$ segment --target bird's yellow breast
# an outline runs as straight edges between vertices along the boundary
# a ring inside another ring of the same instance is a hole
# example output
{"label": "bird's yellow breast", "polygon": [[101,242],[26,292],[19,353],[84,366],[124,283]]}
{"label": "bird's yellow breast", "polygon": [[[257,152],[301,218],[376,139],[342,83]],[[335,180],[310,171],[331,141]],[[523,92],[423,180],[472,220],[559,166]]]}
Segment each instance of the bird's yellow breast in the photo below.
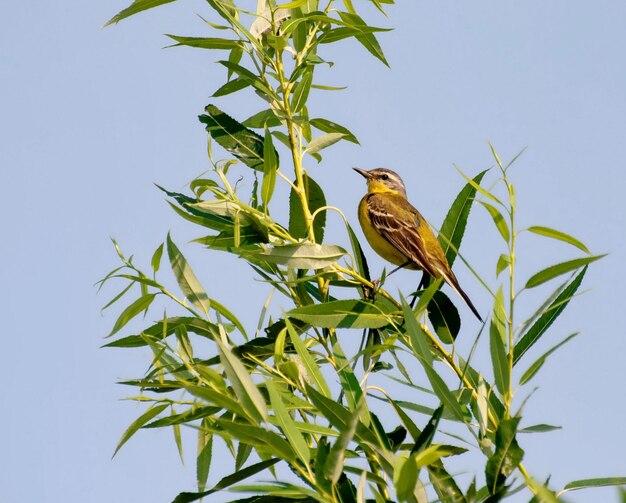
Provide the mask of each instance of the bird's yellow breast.
{"label": "bird's yellow breast", "polygon": [[[358,218],[364,234],[368,242],[374,251],[386,260],[396,265],[403,265],[410,261],[405,255],[401,253],[386,239],[378,233],[371,221],[367,199],[369,194],[361,199],[358,210]],[[415,267],[410,264],[406,267],[413,270]]]}

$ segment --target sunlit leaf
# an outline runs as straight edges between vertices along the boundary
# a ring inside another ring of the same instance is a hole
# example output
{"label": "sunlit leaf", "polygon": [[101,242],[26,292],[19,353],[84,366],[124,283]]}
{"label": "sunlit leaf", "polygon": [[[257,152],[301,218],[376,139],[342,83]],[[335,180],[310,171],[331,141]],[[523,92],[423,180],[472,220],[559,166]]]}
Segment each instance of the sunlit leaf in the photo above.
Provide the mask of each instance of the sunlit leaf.
{"label": "sunlit leaf", "polygon": [[285,323],[289,334],[290,339],[296,351],[308,373],[311,377],[318,391],[325,397],[332,397],[331,393],[327,383],[318,365],[308,350],[294,326],[289,319],[285,319]]}
{"label": "sunlit leaf", "polygon": [[586,253],[591,254],[590,250],[579,240],[565,233],[551,228],[540,226],[530,226],[527,230],[533,233],[547,237],[565,242],[574,246]]}
{"label": "sunlit leaf", "polygon": [[196,501],[248,478],[272,466],[282,460],[278,458],[271,458],[239,470],[223,478],[210,490],[202,492],[190,493],[192,492],[182,492],[174,499],[172,503],[190,503]]}
{"label": "sunlit leaf", "polygon": [[525,286],[525,288],[532,288],[540,285],[554,278],[580,268],[606,256],[606,254],[601,255],[585,257],[564,262],[551,266],[537,273],[530,277]]}
{"label": "sunlit leaf", "polygon": [[[466,228],[467,222],[476,194],[476,188],[472,185],[467,183],[458,194],[448,212],[440,229],[438,237],[439,242],[445,254],[449,265],[452,266],[461,245],[462,239]],[[473,178],[473,182],[479,185],[487,170],[481,172]]]}
{"label": "sunlit leaf", "polygon": [[172,2],[177,0],[134,0],[134,2],[128,7],[124,9],[117,14],[103,26],[106,26],[116,23],[139,12]]}
{"label": "sunlit leaf", "polygon": [[480,201],[481,205],[486,208],[504,241],[508,243],[510,238],[510,231],[508,225],[501,212],[494,206],[484,201]]}
{"label": "sunlit leaf", "polygon": [[229,50],[242,45],[242,42],[238,40],[232,40],[220,38],[210,38],[188,37],[179,36],[168,34],[165,35],[178,43],[173,46],[187,46],[196,48],[211,49],[222,49]]}
{"label": "sunlit leaf", "polygon": [[314,139],[307,145],[305,149],[305,153],[311,154],[315,154],[341,140],[345,135],[342,133],[327,133]]}
{"label": "sunlit leaf", "polygon": [[379,302],[374,303],[367,301],[356,299],[354,300],[339,300],[318,304],[303,306],[293,309],[287,313],[288,316],[315,326],[327,328],[352,328],[356,329],[371,328],[379,328],[388,325],[395,310],[389,303]]}
{"label": "sunlit leaf", "polygon": [[264,166],[264,138],[253,131],[247,128],[229,116],[213,105],[209,105],[204,109],[208,114],[199,116],[199,120],[205,124],[207,131],[216,142],[221,146],[250,167],[257,170],[262,170]]}
{"label": "sunlit leaf", "polygon": [[529,350],[540,338],[566,307],[580,285],[587,269],[586,266],[556,298],[545,311],[520,339],[515,346],[514,355],[514,365],[518,362],[525,352]]}
{"label": "sunlit leaf", "polygon": [[229,380],[242,406],[247,413],[247,415],[257,423],[267,421],[267,410],[265,401],[243,364],[221,340],[217,339],[216,342],[218,346],[221,360]]}
{"label": "sunlit leaf", "polygon": [[173,241],[168,232],[167,241],[167,250],[172,270],[181,290],[190,303],[199,309],[207,316],[211,305],[209,298],[183,255]]}
{"label": "sunlit leaf", "polygon": [[494,374],[496,385],[502,396],[506,396],[509,392],[510,382],[510,377],[507,347],[506,342],[506,313],[504,307],[504,302],[502,288],[500,286],[495,298],[493,315],[490,324],[490,350]]}
{"label": "sunlit leaf", "polygon": [[343,134],[343,139],[351,142],[356,144],[360,144],[355,136],[355,135],[346,128],[336,123],[326,119],[320,118],[314,118],[309,121],[312,126],[323,132],[328,133],[338,133]]}
{"label": "sunlit leaf", "polygon": [[495,494],[501,486],[505,484],[506,479],[517,467],[522,460],[524,452],[519,446],[516,439],[517,428],[520,418],[516,418],[502,419],[498,425],[495,442],[496,446],[495,453],[491,456],[487,462],[485,473],[488,488],[491,494]]}
{"label": "sunlit leaf", "polygon": [[279,425],[285,436],[300,459],[307,466],[310,460],[310,451],[307,442],[296,426],[286,407],[276,384],[272,380],[267,380],[265,384],[269,394],[272,408]]}
{"label": "sunlit leaf", "polygon": [[607,477],[603,478],[583,479],[571,482],[565,485],[564,489],[561,493],[568,491],[590,488],[598,487],[617,486],[626,485],[626,477]]}
{"label": "sunlit leaf", "polygon": [[534,362],[523,374],[520,379],[520,386],[528,382],[538,372],[545,362],[548,356],[550,355],[560,347],[567,343],[571,339],[578,335],[578,332],[572,334],[566,338],[558,344],[553,347]]}
{"label": "sunlit leaf", "polygon": [[[292,187],[290,192],[289,201],[289,231],[292,236],[299,239],[308,237],[308,230],[305,219],[300,197]],[[316,181],[306,174],[303,177],[303,183],[309,210],[312,213],[326,205],[326,199],[323,191]],[[313,224],[313,228],[316,242],[320,244],[323,240],[326,221],[326,211],[322,211],[317,214]]]}
{"label": "sunlit leaf", "polygon": [[347,252],[342,248],[335,245],[303,244],[288,245],[268,247],[260,251],[246,251],[245,254],[270,263],[287,266],[297,269],[320,269],[331,265],[337,262]]}
{"label": "sunlit leaf", "polygon": [[350,419],[340,430],[340,434],[331,448],[324,466],[324,472],[325,478],[329,480],[333,483],[337,483],[343,471],[343,467],[345,459],[345,452],[350,442],[353,438],[356,432],[357,427],[359,423],[360,409],[359,405],[351,414]]}
{"label": "sunlit leaf", "polygon": [[261,193],[262,200],[266,208],[267,208],[273,194],[276,180],[276,172],[278,168],[278,157],[272,141],[272,136],[270,133],[269,128],[265,128],[264,148],[263,153],[264,157],[263,178]]}
{"label": "sunlit leaf", "polygon": [[123,328],[129,321],[144,311],[149,307],[156,296],[156,294],[147,294],[142,296],[125,308],[116,321],[112,330],[107,337],[109,337],[113,335]]}
{"label": "sunlit leaf", "polygon": [[164,410],[169,407],[169,404],[160,404],[151,406],[146,411],[146,412],[139,417],[129,426],[120,439],[113,455],[114,456],[127,441],[145,424]]}

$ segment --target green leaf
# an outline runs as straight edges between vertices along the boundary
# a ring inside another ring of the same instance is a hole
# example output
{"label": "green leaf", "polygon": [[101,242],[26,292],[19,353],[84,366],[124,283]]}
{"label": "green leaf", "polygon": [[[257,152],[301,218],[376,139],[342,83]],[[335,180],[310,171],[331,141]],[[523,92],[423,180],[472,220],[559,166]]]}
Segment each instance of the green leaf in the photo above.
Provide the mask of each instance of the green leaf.
{"label": "green leaf", "polygon": [[495,441],[496,445],[495,453],[491,456],[487,462],[485,474],[488,487],[490,494],[495,494],[505,483],[508,476],[515,470],[522,460],[524,452],[519,446],[516,439],[517,426],[520,420],[519,416],[514,418],[502,419],[498,425]]}
{"label": "green leaf", "polygon": [[580,268],[606,256],[606,254],[593,256],[585,257],[564,262],[551,266],[533,275],[526,283],[525,288],[532,288],[540,285],[554,278]]}
{"label": "green leaf", "polygon": [[170,47],[181,46],[186,46],[207,49],[222,49],[229,50],[237,47],[241,47],[242,43],[240,40],[234,40],[219,38],[208,38],[188,37],[184,37],[168,34],[165,35],[178,43]]}
{"label": "green leaf", "polygon": [[411,454],[419,453],[431,445],[439,424],[443,411],[443,405],[440,405],[435,411],[431,417],[427,425],[418,436],[411,450]]}
{"label": "green leaf", "polygon": [[155,273],[159,270],[160,266],[161,259],[163,252],[164,245],[165,244],[161,243],[154,253],[151,260],[151,266],[153,270]]}
{"label": "green leaf", "polygon": [[429,478],[438,496],[440,501],[445,502],[468,503],[455,480],[448,472],[441,461],[428,466]]}
{"label": "green leaf", "polygon": [[329,398],[332,396],[329,388],[318,365],[303,342],[290,320],[286,318],[285,323],[290,339],[308,374],[312,379],[319,392],[324,396]]}
{"label": "green leaf", "polygon": [[226,61],[222,60],[217,62],[229,70],[229,77],[233,73],[239,75],[239,77],[248,80],[253,87],[262,94],[268,97],[272,96],[275,97],[275,93],[270,89],[262,79],[246,68],[230,60]]}
{"label": "green leaf", "polygon": [[565,485],[564,489],[560,492],[563,493],[569,491],[590,488],[598,487],[617,486],[626,485],[626,477],[608,477],[604,478],[582,479],[581,480],[573,481]]}
{"label": "green leaf", "polygon": [[249,417],[258,424],[267,421],[267,410],[265,400],[252,380],[245,367],[241,362],[221,340],[217,339],[216,342],[218,346],[221,361],[224,366],[229,380],[241,405]]}
{"label": "green leaf", "polygon": [[167,250],[172,270],[181,290],[190,303],[207,315],[211,306],[211,303],[206,293],[183,255],[171,239],[168,232],[167,239]]}
{"label": "green leaf", "polygon": [[466,415],[461,406],[457,397],[450,390],[445,382],[434,369],[433,367],[422,364],[435,393],[442,403],[456,419],[462,422],[466,422]]}
{"label": "green leaf", "polygon": [[345,452],[350,442],[353,438],[356,432],[363,403],[364,403],[362,398],[355,409],[351,414],[349,421],[340,429],[340,434],[331,448],[324,466],[324,476],[334,484],[336,484],[342,474],[345,460]]}
{"label": "green leaf", "polygon": [[313,304],[296,308],[285,314],[290,317],[305,322],[313,326],[328,328],[353,328],[357,329],[370,328],[379,328],[389,324],[395,311],[395,307],[383,302],[371,302],[358,299],[353,300],[340,300],[332,301],[321,304]]}
{"label": "green leaf", "polygon": [[345,135],[342,133],[327,133],[312,140],[305,148],[304,152],[312,155],[317,153],[322,150],[334,144],[343,139]]}
{"label": "green leaf", "polygon": [[435,331],[443,343],[448,344],[452,344],[456,338],[460,330],[461,324],[460,317],[457,309],[446,294],[440,291],[436,291],[428,304],[428,316],[432,324]]}
{"label": "green leaf", "polygon": [[311,65],[305,72],[300,81],[298,81],[294,87],[291,104],[292,112],[295,114],[301,111],[306,104],[311,87],[313,76],[313,68]]}
{"label": "green leaf", "polygon": [[284,403],[277,386],[273,381],[267,380],[265,384],[268,391],[272,407],[277,420],[280,427],[291,446],[301,461],[308,466],[311,458],[308,445],[304,437],[298,429],[294,421],[288,411]]}
{"label": "green leaf", "polygon": [[235,120],[213,105],[208,105],[205,109],[208,115],[203,115],[199,116],[199,120],[206,125],[206,130],[217,143],[245,164],[253,169],[260,170],[264,169],[264,138]]}
{"label": "green leaf", "polygon": [[557,426],[546,424],[538,424],[532,426],[526,427],[519,430],[518,429],[518,433],[542,433],[554,431],[562,429],[562,426]]}
{"label": "green leaf", "polygon": [[218,89],[213,93],[213,97],[218,97],[228,95],[243,89],[250,86],[250,82],[246,79],[239,77],[234,79],[227,82]]}
{"label": "green leaf", "polygon": [[356,144],[360,144],[359,143],[356,137],[353,133],[343,126],[329,120],[321,118],[314,118],[309,121],[310,125],[325,133],[339,133],[343,134],[343,139],[351,142]]}
{"label": "green leaf", "polygon": [[170,406],[167,404],[151,405],[146,411],[146,412],[136,419],[127,429],[122,436],[114,452],[113,458],[120,449],[141,427]]}
{"label": "green leaf", "polygon": [[496,278],[498,277],[501,272],[505,269],[510,266],[511,261],[509,256],[505,254],[501,254],[498,259],[496,267]]}
{"label": "green leaf", "polygon": [[[308,229],[305,220],[301,201],[296,191],[292,187],[289,198],[289,233],[295,238],[300,239],[308,237]],[[311,213],[326,205],[325,195],[322,189],[315,180],[306,174],[304,174],[303,181],[309,209]],[[315,238],[316,243],[321,243],[323,240],[326,221],[326,211],[321,211],[317,215],[313,223]]]}
{"label": "green leaf", "polygon": [[157,294],[147,294],[142,296],[125,308],[116,321],[112,330],[106,337],[110,337],[120,330],[132,319],[142,312],[148,309]]}
{"label": "green leaf", "polygon": [[135,0],[130,6],[124,9],[117,14],[103,26],[105,27],[118,22],[139,12],[166,4],[176,0]]}
{"label": "green leaf", "polygon": [[248,478],[272,466],[282,460],[278,458],[271,458],[234,472],[234,473],[223,478],[210,490],[202,492],[191,493],[189,492],[182,492],[174,499],[172,503],[190,503],[198,500]]}
{"label": "green leaf", "polygon": [[335,245],[303,244],[290,245],[276,246],[259,251],[244,251],[241,255],[251,256],[257,259],[270,263],[287,266],[296,269],[321,269],[337,262],[347,252],[342,248]]}
{"label": "green leaf", "polygon": [[366,258],[359,241],[350,225],[347,221],[345,222],[349,237],[353,252],[353,256],[356,262],[356,266],[357,270],[362,277],[370,281],[370,274],[368,264]]}
{"label": "green leaf", "polygon": [[505,328],[506,324],[506,313],[504,307],[504,301],[502,287],[501,285],[495,297],[494,308],[494,312],[490,324],[490,350],[494,374],[496,385],[502,396],[506,396],[509,392],[510,382],[510,378],[509,365],[506,344]]}
{"label": "green leaf", "polygon": [[[439,242],[445,254],[449,265],[452,266],[461,244],[466,227],[468,218],[476,195],[476,188],[468,182],[459,193],[455,199],[446,216],[440,229],[438,237]],[[473,178],[473,182],[479,186],[487,170],[481,172]]]}
{"label": "green leaf", "polygon": [[266,208],[269,206],[269,203],[273,194],[276,180],[276,172],[278,168],[278,157],[272,141],[272,136],[267,126],[265,129],[264,148],[263,152],[264,158],[264,170],[261,194],[262,200]]}
{"label": "green leaf", "polygon": [[415,458],[418,468],[430,466],[439,461],[443,457],[461,454],[469,450],[461,447],[451,445],[435,444],[427,447],[423,450],[415,454]]}
{"label": "green leaf", "polygon": [[276,115],[274,111],[270,109],[266,109],[253,115],[244,121],[242,124],[247,127],[252,128],[276,127],[281,125],[280,119]]}
{"label": "green leaf", "polygon": [[520,379],[520,386],[528,382],[538,372],[545,362],[548,356],[550,355],[560,347],[579,334],[577,332],[572,334],[546,352],[531,365],[522,376]]}
{"label": "green leaf", "polygon": [[401,298],[403,313],[407,332],[411,342],[411,346],[415,354],[421,361],[424,366],[432,367],[433,361],[433,356],[430,347],[430,342],[422,329],[416,319],[415,315],[401,293]]}
{"label": "green leaf", "polygon": [[553,239],[559,240],[565,242],[574,246],[578,248],[587,254],[591,254],[590,250],[580,241],[573,237],[563,232],[550,228],[542,226],[530,226],[527,230],[533,233],[547,237]]}
{"label": "green leaf", "polygon": [[416,454],[411,454],[408,458],[398,464],[394,472],[394,483],[398,499],[401,501],[412,501],[414,493],[418,480],[419,468],[416,461]]}
{"label": "green leaf", "polygon": [[554,321],[561,313],[565,308],[579,287],[587,269],[586,266],[557,297],[517,343],[514,352],[514,366],[526,352],[531,348],[547,330]]}
{"label": "green leaf", "polygon": [[213,438],[213,433],[207,430],[206,427],[207,423],[205,418],[198,430],[198,451],[196,461],[196,474],[198,489],[200,491],[204,491],[206,486],[212,458]]}
{"label": "green leaf", "polygon": [[492,218],[500,234],[505,242],[508,243],[510,238],[510,231],[508,225],[500,211],[494,206],[484,201],[480,201],[480,204],[485,207]]}
{"label": "green leaf", "polygon": [[[371,54],[378,59],[384,64],[389,67],[389,65],[379,44],[373,33],[365,33],[360,35],[356,35],[355,37],[365,48]],[[359,28],[370,28],[365,22],[365,21],[356,14],[339,11],[339,14],[343,21]],[[375,30],[378,31],[387,31],[385,30]]]}

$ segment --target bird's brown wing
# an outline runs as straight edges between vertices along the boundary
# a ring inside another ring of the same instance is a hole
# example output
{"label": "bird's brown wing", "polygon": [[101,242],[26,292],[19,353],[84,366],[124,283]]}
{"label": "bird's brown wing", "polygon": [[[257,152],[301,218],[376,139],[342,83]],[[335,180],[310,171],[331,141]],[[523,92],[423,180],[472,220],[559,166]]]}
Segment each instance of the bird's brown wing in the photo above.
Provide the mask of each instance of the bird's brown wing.
{"label": "bird's brown wing", "polygon": [[368,197],[368,208],[371,221],[380,235],[390,243],[410,261],[433,277],[440,277],[441,275],[433,266],[428,254],[423,237],[419,233],[428,227],[427,234],[431,235],[436,240],[432,232],[417,210],[410,205],[405,199],[386,194],[383,198],[377,194],[373,194]]}

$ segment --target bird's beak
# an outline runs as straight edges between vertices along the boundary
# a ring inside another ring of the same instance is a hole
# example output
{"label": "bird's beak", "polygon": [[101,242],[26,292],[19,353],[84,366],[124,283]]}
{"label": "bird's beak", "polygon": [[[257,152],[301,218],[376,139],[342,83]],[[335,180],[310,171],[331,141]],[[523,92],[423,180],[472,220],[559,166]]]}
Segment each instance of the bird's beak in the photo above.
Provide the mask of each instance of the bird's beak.
{"label": "bird's beak", "polygon": [[360,174],[365,178],[369,180],[371,178],[371,174],[367,171],[360,168],[354,167],[353,166],[353,170],[354,170]]}

